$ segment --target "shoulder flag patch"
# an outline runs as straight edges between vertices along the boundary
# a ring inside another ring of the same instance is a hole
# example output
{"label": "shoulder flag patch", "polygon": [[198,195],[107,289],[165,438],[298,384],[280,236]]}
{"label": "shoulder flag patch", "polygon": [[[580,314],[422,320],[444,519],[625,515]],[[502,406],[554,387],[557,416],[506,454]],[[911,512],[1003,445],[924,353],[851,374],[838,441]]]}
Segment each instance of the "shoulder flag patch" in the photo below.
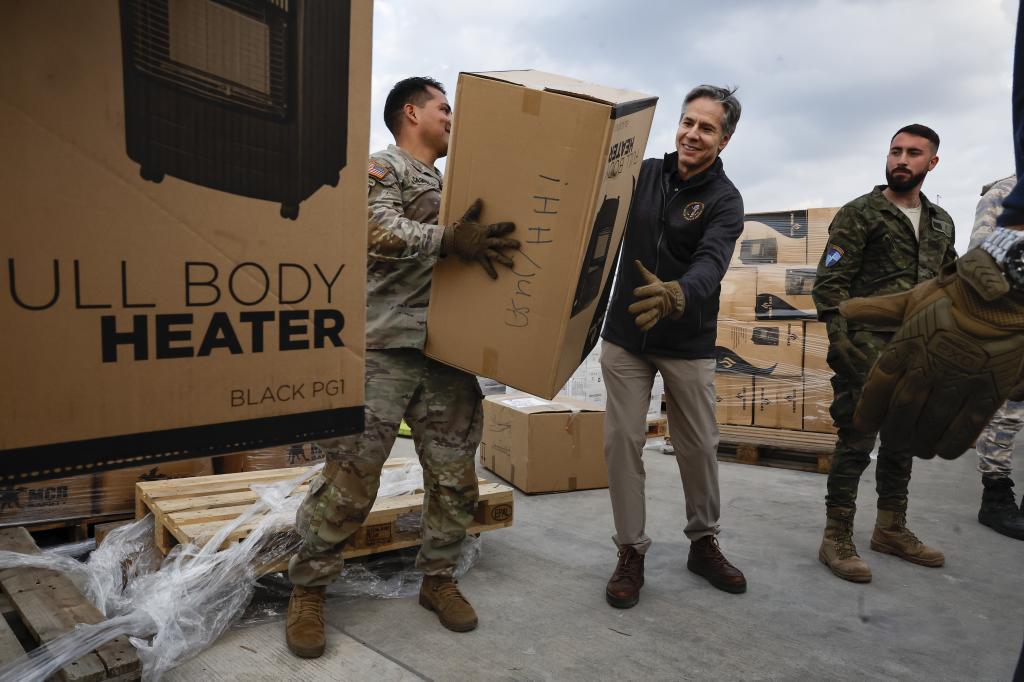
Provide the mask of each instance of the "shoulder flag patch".
{"label": "shoulder flag patch", "polygon": [[368,175],[378,180],[382,180],[390,171],[390,168],[372,159],[369,162],[368,171]]}
{"label": "shoulder flag patch", "polygon": [[841,247],[835,246],[830,246],[826,254],[824,263],[826,267],[831,267],[840,261],[845,252]]}

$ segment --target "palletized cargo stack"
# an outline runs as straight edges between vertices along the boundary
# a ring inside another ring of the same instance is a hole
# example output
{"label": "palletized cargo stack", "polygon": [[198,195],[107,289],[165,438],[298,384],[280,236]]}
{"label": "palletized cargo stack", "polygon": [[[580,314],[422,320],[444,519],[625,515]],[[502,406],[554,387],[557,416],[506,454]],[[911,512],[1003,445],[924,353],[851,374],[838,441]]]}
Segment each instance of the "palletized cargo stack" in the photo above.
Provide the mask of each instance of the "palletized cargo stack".
{"label": "palletized cargo stack", "polygon": [[[835,432],[828,410],[832,395],[830,380],[832,374],[825,361],[827,338],[823,324],[817,321],[811,294],[817,262],[826,242],[828,225],[838,209],[825,208],[770,213],[748,214],[729,269],[723,282],[716,354],[716,412],[723,431],[723,442],[744,443],[767,448],[802,442],[820,449],[828,449],[829,435]],[[786,430],[765,433],[759,429]],[[811,434],[825,434],[824,439]]]}

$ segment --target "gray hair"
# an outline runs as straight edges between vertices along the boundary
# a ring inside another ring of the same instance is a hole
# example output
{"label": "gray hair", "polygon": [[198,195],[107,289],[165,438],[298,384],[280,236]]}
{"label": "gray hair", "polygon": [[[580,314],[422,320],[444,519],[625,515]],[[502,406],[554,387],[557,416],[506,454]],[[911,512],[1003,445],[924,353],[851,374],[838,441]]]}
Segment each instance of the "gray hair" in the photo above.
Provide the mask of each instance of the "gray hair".
{"label": "gray hair", "polygon": [[722,120],[723,135],[728,136],[733,134],[741,114],[741,106],[734,94],[737,87],[727,88],[703,84],[691,89],[684,99],[680,116],[681,121],[687,106],[693,101],[700,98],[707,98],[723,105],[724,109]]}

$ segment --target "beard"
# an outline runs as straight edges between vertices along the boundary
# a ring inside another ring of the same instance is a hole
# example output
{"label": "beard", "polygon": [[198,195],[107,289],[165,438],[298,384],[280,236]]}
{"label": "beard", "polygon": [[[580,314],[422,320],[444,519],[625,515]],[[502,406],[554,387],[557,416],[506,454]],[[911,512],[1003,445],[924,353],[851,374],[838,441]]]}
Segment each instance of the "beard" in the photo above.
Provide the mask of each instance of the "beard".
{"label": "beard", "polygon": [[928,171],[924,171],[916,175],[912,174],[908,175],[902,174],[898,176],[894,176],[892,172],[887,169],[885,175],[888,187],[894,191],[902,193],[911,190],[922,183]]}

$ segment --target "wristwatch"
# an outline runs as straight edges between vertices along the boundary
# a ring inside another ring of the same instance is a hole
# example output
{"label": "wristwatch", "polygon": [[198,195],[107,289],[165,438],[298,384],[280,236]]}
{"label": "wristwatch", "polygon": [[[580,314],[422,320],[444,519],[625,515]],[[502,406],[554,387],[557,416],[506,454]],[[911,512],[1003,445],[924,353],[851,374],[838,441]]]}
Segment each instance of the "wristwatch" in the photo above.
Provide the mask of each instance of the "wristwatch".
{"label": "wristwatch", "polygon": [[1011,230],[1003,227],[998,227],[980,243],[979,247],[990,254],[1003,271],[1008,283],[1015,291],[1024,293],[1024,231]]}

